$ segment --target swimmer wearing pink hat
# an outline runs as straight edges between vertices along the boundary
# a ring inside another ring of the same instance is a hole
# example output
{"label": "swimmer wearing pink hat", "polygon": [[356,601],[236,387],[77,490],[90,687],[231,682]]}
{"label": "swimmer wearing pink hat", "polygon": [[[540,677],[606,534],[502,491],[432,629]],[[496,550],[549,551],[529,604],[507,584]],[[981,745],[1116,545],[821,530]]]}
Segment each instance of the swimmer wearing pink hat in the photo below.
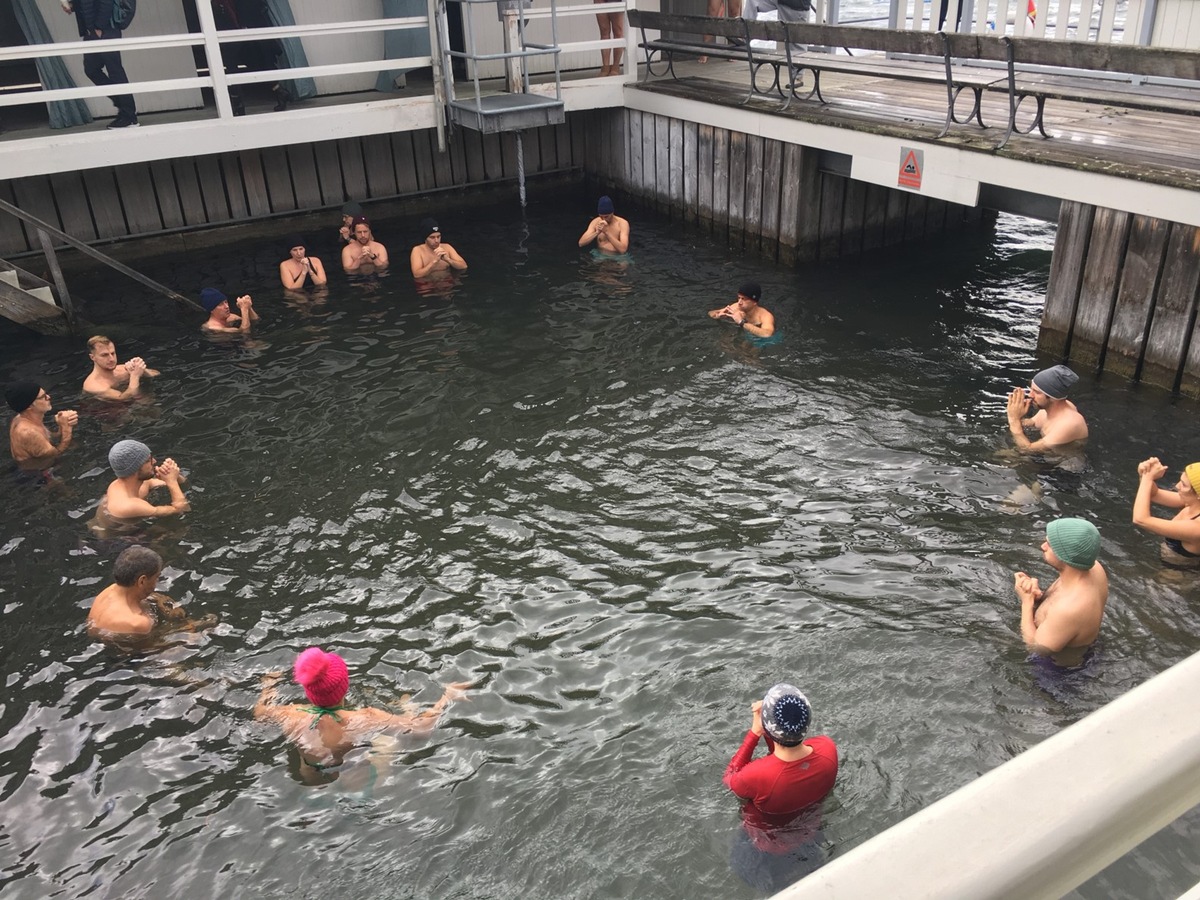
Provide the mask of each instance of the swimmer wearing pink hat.
{"label": "swimmer wearing pink hat", "polygon": [[349,688],[348,666],[340,655],[311,646],[298,656],[293,667],[294,678],[303,688],[310,704],[281,704],[277,702],[278,685],[284,674],[278,671],[263,675],[261,693],[254,709],[255,718],[278,725],[299,751],[302,768],[309,776],[341,765],[346,754],[354,747],[380,732],[427,734],[433,730],[441,713],[453,701],[464,697],[470,682],[451,683],[434,706],[417,714],[397,714],[371,707],[357,708],[343,703]]}

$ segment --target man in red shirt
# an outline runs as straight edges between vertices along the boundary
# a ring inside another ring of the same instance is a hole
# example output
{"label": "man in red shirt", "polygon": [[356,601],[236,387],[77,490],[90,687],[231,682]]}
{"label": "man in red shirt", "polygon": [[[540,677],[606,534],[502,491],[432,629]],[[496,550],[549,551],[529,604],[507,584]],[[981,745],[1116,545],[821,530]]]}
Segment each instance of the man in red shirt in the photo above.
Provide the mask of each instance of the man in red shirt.
{"label": "man in red shirt", "polygon": [[[759,811],[774,815],[794,813],[822,800],[833,787],[838,768],[837,747],[829,737],[821,736],[805,739],[811,719],[811,707],[804,694],[792,685],[781,683],[771,688],[763,699],[752,704],[753,721],[745,739],[727,767],[723,781],[736,795],[753,804]],[[761,737],[765,738],[769,755],[750,761]]]}
{"label": "man in red shirt", "polygon": [[[741,810],[745,835],[734,848],[733,865],[746,882],[769,893],[775,893],[821,865],[822,857],[819,844],[820,812],[817,804],[831,791],[837,775],[838,761],[836,744],[825,735],[804,739],[813,716],[806,696],[793,686],[782,682],[770,688],[763,700],[752,703],[753,724],[725,771],[724,784],[746,802]],[[766,737],[768,755],[752,760],[759,739]]]}

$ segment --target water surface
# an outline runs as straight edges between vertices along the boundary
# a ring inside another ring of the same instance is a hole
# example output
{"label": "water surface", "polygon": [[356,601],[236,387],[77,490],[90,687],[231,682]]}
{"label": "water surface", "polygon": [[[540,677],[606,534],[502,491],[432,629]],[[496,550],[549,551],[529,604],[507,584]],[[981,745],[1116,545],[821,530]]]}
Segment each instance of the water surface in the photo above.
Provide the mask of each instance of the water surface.
{"label": "water surface", "polygon": [[[147,401],[115,415],[79,402],[87,355],[75,344],[0,330],[0,380],[38,376],[62,406],[86,412],[53,491],[0,478],[0,672],[0,884],[11,897],[245,896],[558,897],[756,897],[729,865],[740,817],[720,778],[749,721],[748,704],[781,678],[801,684],[843,756],[839,782],[825,806],[824,853],[835,857],[1200,649],[1196,577],[1161,570],[1153,541],[1128,524],[1138,461],[1154,453],[1176,467],[1200,457],[1196,404],[1108,377],[1081,381],[1077,401],[1092,426],[1086,474],[1044,479],[1043,496],[1015,509],[1002,501],[1040,473],[1006,461],[1005,393],[1045,363],[1034,351],[1054,229],[1038,222],[1002,217],[995,234],[964,235],[838,264],[787,269],[633,208],[633,263],[615,267],[574,248],[595,198],[537,196],[524,221],[512,204],[438,215],[471,270],[444,295],[420,296],[405,272],[355,285],[334,274],[325,300],[284,298],[275,275],[283,250],[262,239],[151,261],[146,272],[194,296],[205,283],[253,294],[264,322],[249,342],[204,339],[195,317],[98,273],[72,286],[120,348],[163,370]],[[94,540],[84,526],[107,482],[106,449],[123,436],[140,439],[190,472],[193,513],[149,535],[167,562],[168,590],[195,614],[219,613],[216,633],[128,659],[89,642],[81,624],[121,545]],[[404,692],[431,703],[449,680],[478,679],[472,702],[455,705],[431,740],[401,740],[368,779],[369,764],[322,788],[303,784],[279,735],[250,717],[260,675],[313,643],[344,653],[352,669],[352,701],[387,705]],[[1078,513],[1100,524],[1113,589],[1101,643],[1085,670],[1047,677],[1020,644],[1012,570],[1051,576],[1037,553],[1046,520]],[[1185,818],[1077,892],[1082,897],[1173,897],[1197,881],[1195,817]],[[754,276],[783,337],[767,348],[704,316]],[[375,234],[403,261],[415,219],[378,220]],[[312,242],[333,271],[332,230]]]}

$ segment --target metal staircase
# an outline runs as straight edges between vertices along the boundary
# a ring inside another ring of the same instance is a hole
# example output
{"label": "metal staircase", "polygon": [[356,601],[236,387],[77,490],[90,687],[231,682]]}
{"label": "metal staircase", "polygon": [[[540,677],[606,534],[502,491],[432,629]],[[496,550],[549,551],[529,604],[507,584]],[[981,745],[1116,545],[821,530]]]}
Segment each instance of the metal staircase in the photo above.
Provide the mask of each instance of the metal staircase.
{"label": "metal staircase", "polygon": [[70,329],[64,310],[59,306],[49,283],[7,261],[0,259],[0,314],[14,322],[44,334],[55,335],[67,335]]}

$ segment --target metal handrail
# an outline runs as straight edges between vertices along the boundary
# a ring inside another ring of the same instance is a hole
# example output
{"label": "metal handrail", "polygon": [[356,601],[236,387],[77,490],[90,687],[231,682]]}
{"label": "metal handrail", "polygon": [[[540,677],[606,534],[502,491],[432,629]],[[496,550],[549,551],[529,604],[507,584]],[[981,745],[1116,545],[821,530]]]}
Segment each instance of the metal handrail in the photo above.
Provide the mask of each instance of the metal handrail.
{"label": "metal handrail", "polygon": [[49,239],[51,235],[73,248],[150,289],[176,302],[185,304],[201,312],[206,312],[199,304],[118,261],[34,215],[0,198],[0,211],[8,213],[36,228],[61,299],[69,321],[73,319],[69,296],[59,268],[54,248]]}

